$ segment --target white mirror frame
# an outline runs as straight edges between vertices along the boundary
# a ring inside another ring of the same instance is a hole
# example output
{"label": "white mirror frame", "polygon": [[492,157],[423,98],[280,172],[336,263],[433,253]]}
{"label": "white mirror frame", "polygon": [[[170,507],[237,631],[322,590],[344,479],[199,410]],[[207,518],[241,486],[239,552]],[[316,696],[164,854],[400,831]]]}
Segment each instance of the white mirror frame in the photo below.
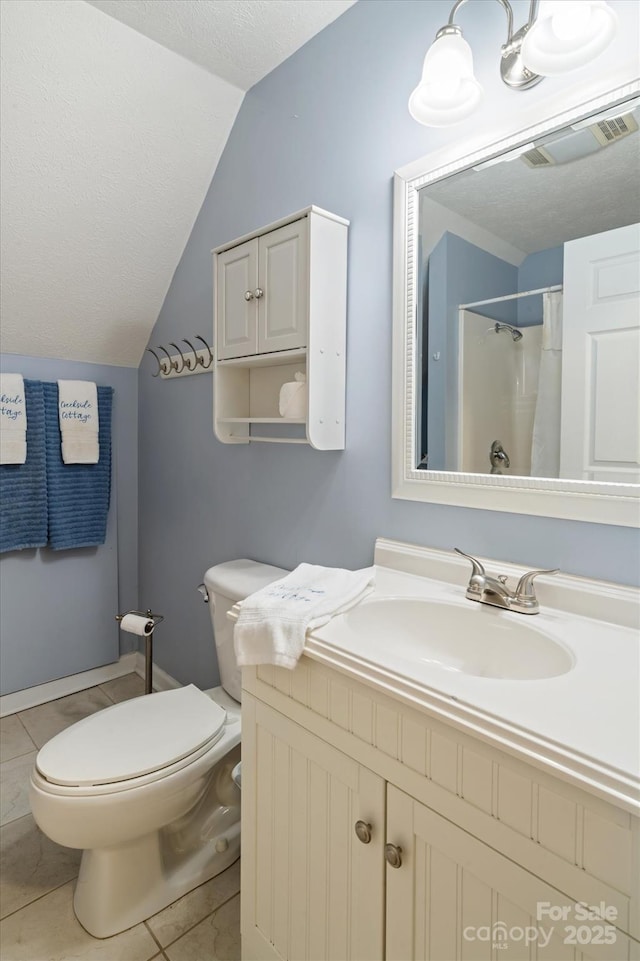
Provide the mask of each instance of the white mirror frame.
{"label": "white mirror frame", "polygon": [[622,526],[637,527],[640,521],[640,485],[602,483],[577,480],[498,476],[416,469],[416,415],[419,386],[416,350],[416,286],[418,275],[419,190],[430,183],[543,136],[553,130],[566,126],[640,92],[640,79],[613,89],[598,97],[563,110],[541,123],[505,133],[505,128],[474,142],[472,151],[464,140],[427,156],[397,171],[394,176],[393,357],[392,398],[392,495],[397,498],[507,512],[538,515]]}

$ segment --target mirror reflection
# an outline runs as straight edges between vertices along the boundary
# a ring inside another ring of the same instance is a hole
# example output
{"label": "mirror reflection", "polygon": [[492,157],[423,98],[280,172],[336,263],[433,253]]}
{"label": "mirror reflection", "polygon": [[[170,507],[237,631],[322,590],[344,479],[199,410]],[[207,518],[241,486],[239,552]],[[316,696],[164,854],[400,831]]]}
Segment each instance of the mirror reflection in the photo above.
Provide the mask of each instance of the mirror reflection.
{"label": "mirror reflection", "polygon": [[640,484],[640,102],[636,99],[420,189],[418,333],[421,374],[416,445],[420,468],[470,473],[574,479]]}

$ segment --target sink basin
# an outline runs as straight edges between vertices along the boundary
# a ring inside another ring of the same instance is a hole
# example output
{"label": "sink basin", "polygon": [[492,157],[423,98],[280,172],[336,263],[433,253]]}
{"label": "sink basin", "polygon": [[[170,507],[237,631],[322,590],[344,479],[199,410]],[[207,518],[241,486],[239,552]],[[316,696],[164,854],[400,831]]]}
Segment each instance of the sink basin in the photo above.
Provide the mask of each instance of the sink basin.
{"label": "sink basin", "polygon": [[342,620],[348,633],[357,644],[358,652],[368,658],[379,658],[388,664],[390,655],[406,668],[408,661],[418,665],[432,665],[444,670],[480,677],[498,679],[543,679],[567,673],[574,666],[574,659],[570,651],[532,623],[528,617],[473,602],[467,606],[421,598],[395,597],[381,597],[366,601],[345,614]]}

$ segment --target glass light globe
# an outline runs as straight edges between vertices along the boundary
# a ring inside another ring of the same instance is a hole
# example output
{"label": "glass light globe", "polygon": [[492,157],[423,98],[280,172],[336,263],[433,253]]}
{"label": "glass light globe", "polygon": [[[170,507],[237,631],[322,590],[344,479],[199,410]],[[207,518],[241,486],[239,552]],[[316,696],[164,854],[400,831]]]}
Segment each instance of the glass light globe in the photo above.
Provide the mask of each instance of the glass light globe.
{"label": "glass light globe", "polygon": [[555,2],[549,6],[553,6],[553,13],[549,10],[551,18],[551,29],[560,40],[571,42],[573,37],[584,37],[592,27],[592,11],[591,4],[582,0],[574,0],[570,3],[565,2]]}
{"label": "glass light globe", "polygon": [[416,121],[427,126],[439,127],[457,123],[469,115],[482,99],[482,89],[473,75],[473,61],[471,49],[460,33],[456,32],[443,35],[437,38],[427,52],[424,62],[421,81],[412,93],[409,102],[409,112]]}
{"label": "glass light globe", "polygon": [[521,52],[522,60],[529,70],[542,76],[558,76],[587,64],[605,50],[615,36],[618,19],[614,10],[603,0],[543,0],[536,20],[524,37]]}

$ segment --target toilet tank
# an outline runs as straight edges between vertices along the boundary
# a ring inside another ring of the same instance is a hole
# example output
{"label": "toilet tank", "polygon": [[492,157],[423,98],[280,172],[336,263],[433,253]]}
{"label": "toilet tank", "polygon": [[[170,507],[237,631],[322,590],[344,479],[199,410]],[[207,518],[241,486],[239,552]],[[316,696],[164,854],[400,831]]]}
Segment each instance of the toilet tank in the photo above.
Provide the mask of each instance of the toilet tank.
{"label": "toilet tank", "polygon": [[233,640],[233,623],[225,616],[232,606],[272,582],[285,576],[289,571],[247,559],[240,559],[219,564],[208,569],[204,576],[204,583],[207,591],[214,638],[216,646],[221,685],[238,703],[241,699],[241,671],[236,662]]}

